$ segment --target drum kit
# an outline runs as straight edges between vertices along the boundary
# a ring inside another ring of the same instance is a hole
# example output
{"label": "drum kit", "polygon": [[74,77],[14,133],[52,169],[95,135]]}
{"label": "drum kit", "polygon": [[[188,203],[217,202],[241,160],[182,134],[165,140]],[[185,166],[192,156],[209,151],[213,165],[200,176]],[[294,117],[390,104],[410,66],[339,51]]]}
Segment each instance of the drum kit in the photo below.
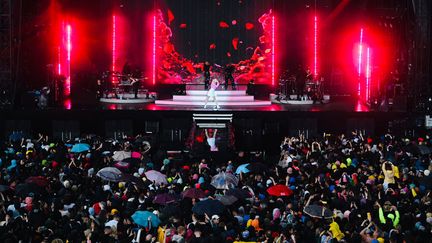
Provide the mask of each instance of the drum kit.
{"label": "drum kit", "polygon": [[298,92],[297,82],[295,74],[291,74],[286,70],[280,77],[279,82],[279,86],[276,99],[279,100],[291,100],[291,95],[295,95],[301,93],[305,94],[305,98],[313,100],[321,100],[323,96],[322,89],[322,85],[320,81],[315,81],[308,79],[303,88],[302,92]]}

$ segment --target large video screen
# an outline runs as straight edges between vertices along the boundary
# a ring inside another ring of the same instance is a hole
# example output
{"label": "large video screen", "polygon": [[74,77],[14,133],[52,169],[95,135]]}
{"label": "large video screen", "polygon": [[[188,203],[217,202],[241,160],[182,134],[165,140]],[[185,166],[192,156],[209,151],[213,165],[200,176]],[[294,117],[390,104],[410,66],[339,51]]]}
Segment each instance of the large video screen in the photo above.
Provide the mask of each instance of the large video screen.
{"label": "large video screen", "polygon": [[173,84],[204,84],[203,70],[205,61],[211,65],[211,76],[219,79],[223,84],[225,71],[229,70],[228,66],[234,67],[233,75],[237,84],[245,84],[252,80],[258,84],[271,84],[273,23],[272,1],[254,0],[159,0],[156,7],[156,41],[157,79],[158,83]]}

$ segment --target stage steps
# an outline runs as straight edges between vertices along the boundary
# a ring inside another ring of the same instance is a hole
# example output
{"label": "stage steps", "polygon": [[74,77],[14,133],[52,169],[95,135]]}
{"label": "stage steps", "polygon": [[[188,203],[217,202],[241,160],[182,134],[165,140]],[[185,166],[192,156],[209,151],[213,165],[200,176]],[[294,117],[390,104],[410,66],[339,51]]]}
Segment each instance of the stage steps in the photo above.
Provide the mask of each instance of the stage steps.
{"label": "stage steps", "polygon": [[[218,104],[221,106],[267,106],[272,105],[270,101],[259,100],[255,100],[254,97],[246,94],[246,90],[217,90],[216,93]],[[207,95],[207,91],[203,90],[187,90],[185,95],[174,95],[172,99],[166,100],[156,100],[155,103],[156,105],[187,106],[203,106],[205,102]],[[208,102],[207,106],[210,108],[214,106],[216,102]]]}

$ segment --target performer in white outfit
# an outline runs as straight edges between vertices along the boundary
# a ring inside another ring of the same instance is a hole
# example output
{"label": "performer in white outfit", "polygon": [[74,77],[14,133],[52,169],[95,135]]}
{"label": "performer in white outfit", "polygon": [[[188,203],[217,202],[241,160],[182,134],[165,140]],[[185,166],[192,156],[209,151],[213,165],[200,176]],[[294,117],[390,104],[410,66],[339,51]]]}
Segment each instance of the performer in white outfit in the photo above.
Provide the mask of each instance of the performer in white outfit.
{"label": "performer in white outfit", "polygon": [[207,93],[206,99],[205,101],[204,110],[207,106],[207,104],[210,99],[212,99],[215,103],[216,107],[215,105],[214,109],[219,109],[220,107],[217,102],[216,94],[216,90],[219,86],[220,84],[218,80],[214,78],[211,83],[210,88]]}
{"label": "performer in white outfit", "polygon": [[207,140],[207,142],[210,147],[210,151],[218,151],[218,147],[216,145],[216,139],[217,129],[214,130],[213,135],[212,137],[209,136],[208,131],[209,130],[205,129],[205,133]]}

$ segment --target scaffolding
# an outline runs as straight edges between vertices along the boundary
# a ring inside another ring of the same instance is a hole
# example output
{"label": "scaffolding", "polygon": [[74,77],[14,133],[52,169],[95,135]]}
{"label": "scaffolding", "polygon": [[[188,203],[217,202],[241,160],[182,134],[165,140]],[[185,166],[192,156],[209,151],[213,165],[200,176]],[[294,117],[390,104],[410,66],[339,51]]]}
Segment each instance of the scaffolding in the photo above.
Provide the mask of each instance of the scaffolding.
{"label": "scaffolding", "polygon": [[13,64],[12,45],[12,18],[11,14],[12,10],[12,0],[0,0],[0,107],[6,107],[12,105],[13,97],[13,92],[12,69]]}

